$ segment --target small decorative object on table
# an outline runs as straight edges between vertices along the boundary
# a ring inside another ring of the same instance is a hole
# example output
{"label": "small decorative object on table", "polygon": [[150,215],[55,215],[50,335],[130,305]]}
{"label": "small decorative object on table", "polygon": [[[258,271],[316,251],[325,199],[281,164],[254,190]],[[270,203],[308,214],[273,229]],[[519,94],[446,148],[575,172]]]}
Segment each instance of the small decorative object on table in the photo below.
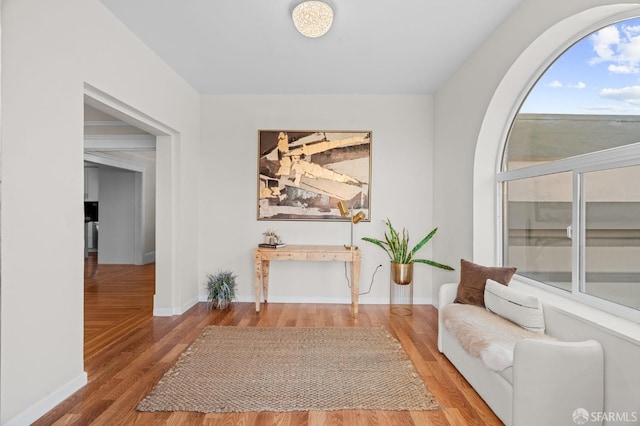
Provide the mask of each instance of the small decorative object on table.
{"label": "small decorative object on table", "polygon": [[286,246],[286,243],[276,243],[272,244],[268,243],[261,243],[257,245],[262,248],[281,248]]}
{"label": "small decorative object on table", "polygon": [[237,276],[230,271],[220,271],[214,275],[211,274],[207,275],[208,280],[206,286],[207,285],[209,306],[210,309],[225,309],[229,307],[232,301],[236,296],[235,292],[236,288],[236,280]]}
{"label": "small decorative object on table", "polygon": [[282,244],[282,242],[281,238],[275,229],[268,229],[267,231],[263,232],[263,236],[265,237],[263,244],[267,244],[270,246],[281,244]]}

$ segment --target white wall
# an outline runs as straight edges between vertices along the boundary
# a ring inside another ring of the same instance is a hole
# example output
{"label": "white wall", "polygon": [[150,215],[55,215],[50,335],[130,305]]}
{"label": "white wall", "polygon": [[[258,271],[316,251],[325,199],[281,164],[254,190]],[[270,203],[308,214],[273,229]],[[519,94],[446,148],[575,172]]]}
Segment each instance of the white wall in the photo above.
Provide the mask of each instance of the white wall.
{"label": "white wall", "polygon": [[135,207],[136,203],[135,172],[106,166],[100,166],[99,171],[100,191],[98,253],[98,264],[135,264],[135,255],[134,251],[136,231],[135,226]]}
{"label": "white wall", "polygon": [[[155,308],[178,314],[204,292],[205,273],[228,268],[238,273],[242,299],[253,300],[251,253],[265,228],[276,227],[289,243],[343,244],[348,238],[348,224],[332,222],[260,222],[256,220],[257,129],[352,129],[373,131],[372,222],[356,225],[356,237],[382,235],[385,216],[409,229],[415,241],[435,226],[441,228],[435,240],[422,254],[456,266],[461,257],[494,261],[495,241],[479,237],[496,235],[493,222],[474,222],[473,203],[495,217],[494,193],[490,190],[474,192],[474,187],[491,188],[491,174],[473,178],[478,162],[495,166],[496,152],[487,151],[477,160],[475,148],[497,88],[518,56],[544,31],[563,18],[591,6],[614,3],[601,0],[527,0],[434,96],[207,96],[201,98],[96,0],[3,0],[2,5],[2,186],[1,299],[0,406],[2,423],[27,424],[84,383],[82,351],[83,153],[83,83],[89,84],[176,131],[158,139],[158,200],[165,207],[157,212],[159,231],[156,244],[168,251],[158,254],[158,276],[168,281],[159,285]],[[349,301],[342,264],[292,262],[272,265],[270,300]],[[629,382],[640,382],[625,345],[623,357],[615,358],[615,343],[606,342],[607,371],[619,371],[607,379],[608,408],[624,408],[637,395]],[[361,297],[362,304],[388,301],[388,262],[381,250],[361,243],[363,258],[361,288],[366,288],[377,264],[385,265],[376,277],[371,294]],[[417,265],[415,300],[426,302],[435,297],[440,283],[457,280],[457,275]],[[47,205],[48,222],[43,224],[37,206]],[[502,113],[496,125],[502,129],[509,119]],[[41,254],[34,265],[34,248]]]}
{"label": "white wall", "polygon": [[[97,151],[98,159],[92,158],[92,160],[108,164],[128,170],[140,171],[142,182],[140,189],[142,194],[138,207],[142,210],[142,232],[140,244],[141,253],[136,253],[139,263],[146,264],[155,261],[155,257],[156,211],[156,151],[142,151],[134,150],[132,151]],[[100,137],[106,141],[109,141],[109,137]]]}
{"label": "white wall", "polygon": [[[231,269],[238,275],[240,299],[254,302],[252,251],[262,239],[261,233],[270,228],[276,228],[288,244],[343,244],[349,242],[349,224],[344,222],[262,221],[256,220],[258,129],[311,130],[372,130],[372,146],[371,222],[362,222],[354,226],[354,239],[363,252],[360,290],[367,291],[376,265],[383,264],[377,274],[370,294],[361,296],[360,303],[389,303],[389,263],[385,253],[377,247],[359,240],[363,236],[382,237],[384,229],[383,220],[388,216],[396,226],[406,226],[415,244],[435,226],[432,219],[433,141],[432,100],[430,96],[204,96],[202,106],[202,148],[200,222],[200,283],[204,286],[205,276],[220,269]],[[337,262],[273,262],[270,271],[269,301],[350,302],[350,294],[344,276],[344,265]],[[414,298],[420,303],[431,303],[431,267],[416,265]],[[420,254],[431,257],[431,246],[427,245]]]}
{"label": "white wall", "polygon": [[[1,254],[2,287],[1,302],[1,423],[28,424],[86,381],[83,366],[83,110],[85,82],[133,109],[175,130],[174,135],[158,137],[159,151],[170,154],[158,159],[162,186],[157,198],[172,203],[158,215],[159,228],[171,235],[158,235],[158,245],[166,248],[158,257],[159,276],[167,281],[159,284],[156,306],[173,313],[197,298],[197,180],[199,132],[199,95],[179,77],[96,0],[10,0],[2,2],[2,164],[2,231]],[[46,210],[46,220],[42,216],[43,205]]]}
{"label": "white wall", "polygon": [[[592,10],[577,17],[567,26],[554,26],[563,20],[595,6],[630,3],[596,0],[569,0],[561,2],[526,0],[437,92],[434,99],[435,119],[435,172],[434,221],[441,223],[450,238],[435,241],[435,251],[446,261],[452,262],[462,257],[486,264],[498,264],[495,173],[498,168],[500,148],[516,109],[530,87],[552,58],[578,38],[597,28],[597,23],[605,24],[604,17],[621,13],[624,7]],[[560,338],[577,340],[591,338],[599,340],[605,348],[605,407],[607,411],[640,413],[640,371],[635,360],[640,359],[640,326],[593,309],[568,303],[566,299],[537,291],[546,301],[556,307],[555,315],[564,316],[565,328]],[[433,291],[436,295],[441,283],[451,280],[440,273],[435,273]],[[525,289],[525,284],[513,283]]]}

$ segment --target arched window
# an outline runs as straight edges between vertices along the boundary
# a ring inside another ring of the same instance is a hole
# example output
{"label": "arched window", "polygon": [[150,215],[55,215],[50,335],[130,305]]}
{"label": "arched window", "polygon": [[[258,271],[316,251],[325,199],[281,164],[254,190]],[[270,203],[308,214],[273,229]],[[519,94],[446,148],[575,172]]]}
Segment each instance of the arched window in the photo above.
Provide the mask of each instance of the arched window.
{"label": "arched window", "polygon": [[540,78],[525,99],[511,126],[497,179],[501,184],[503,215],[503,264],[517,266],[519,275],[532,282],[554,287],[582,301],[635,320],[640,320],[640,18],[633,18],[605,27],[580,40],[558,57]]}

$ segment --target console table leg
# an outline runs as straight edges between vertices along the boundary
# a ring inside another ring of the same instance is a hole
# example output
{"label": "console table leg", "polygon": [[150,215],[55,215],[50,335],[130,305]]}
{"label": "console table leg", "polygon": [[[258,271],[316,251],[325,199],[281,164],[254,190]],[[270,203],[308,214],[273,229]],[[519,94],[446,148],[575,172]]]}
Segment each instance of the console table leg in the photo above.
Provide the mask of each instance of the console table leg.
{"label": "console table leg", "polygon": [[259,313],[260,307],[260,294],[262,274],[262,261],[257,257],[254,261],[254,287],[256,302],[256,313]]}
{"label": "console table leg", "polygon": [[263,288],[264,300],[265,304],[267,303],[268,293],[268,289],[269,271],[270,261],[268,260],[262,260],[262,266],[263,284]]}
{"label": "console table leg", "polygon": [[360,258],[351,261],[351,293],[353,314],[354,318],[357,318],[358,312],[359,285],[360,281]]}

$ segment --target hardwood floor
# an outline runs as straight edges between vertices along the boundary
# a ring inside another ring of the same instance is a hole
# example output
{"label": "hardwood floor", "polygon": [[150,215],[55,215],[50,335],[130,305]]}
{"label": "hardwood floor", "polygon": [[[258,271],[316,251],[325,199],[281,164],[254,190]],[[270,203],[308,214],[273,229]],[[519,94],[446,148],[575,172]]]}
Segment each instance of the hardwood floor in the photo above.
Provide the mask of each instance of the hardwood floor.
{"label": "hardwood floor", "polygon": [[153,297],[155,290],[155,263],[141,266],[123,265],[98,265],[96,253],[91,253],[85,261],[84,310],[84,352],[85,360],[110,344],[133,331],[152,316],[153,308]]}
{"label": "hardwood floor", "polygon": [[[33,425],[394,425],[502,425],[499,420],[457,371],[437,349],[437,310],[431,306],[415,306],[412,316],[391,316],[386,305],[361,305],[358,320],[351,317],[348,305],[314,304],[267,304],[257,316],[254,303],[234,303],[231,309],[224,311],[209,311],[204,303],[198,304],[180,317],[151,317],[154,282],[154,265],[143,267],[100,265],[90,261],[87,265],[85,292],[85,368],[89,378],[89,383],[40,419]],[[243,327],[278,326],[285,327],[308,326],[384,326],[399,340],[441,408],[434,411],[363,411],[268,413],[239,413],[207,414],[186,412],[138,413],[135,408],[178,357],[195,339],[204,327],[212,324]]]}

